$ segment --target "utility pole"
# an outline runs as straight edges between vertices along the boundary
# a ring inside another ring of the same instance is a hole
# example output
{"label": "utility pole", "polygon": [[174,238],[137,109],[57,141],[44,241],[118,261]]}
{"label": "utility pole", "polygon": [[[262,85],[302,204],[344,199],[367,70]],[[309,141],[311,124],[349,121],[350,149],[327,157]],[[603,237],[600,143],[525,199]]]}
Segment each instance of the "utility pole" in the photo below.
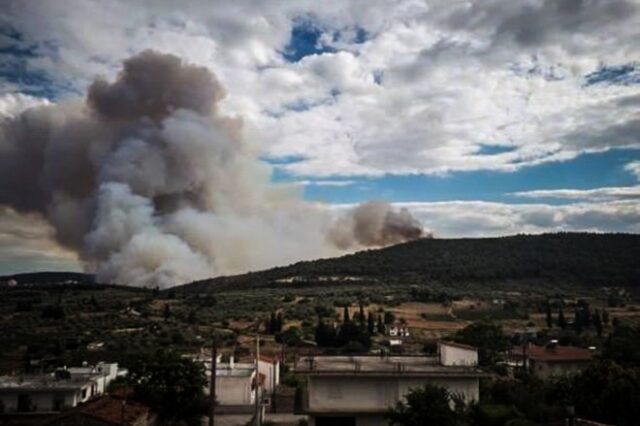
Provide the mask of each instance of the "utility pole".
{"label": "utility pole", "polygon": [[216,381],[217,359],[217,343],[215,337],[212,342],[211,351],[212,349],[211,360],[210,390],[210,407],[209,422],[209,426],[215,426],[215,416],[216,394]]}
{"label": "utility pole", "polygon": [[255,370],[256,374],[255,375],[255,426],[261,426],[261,416],[260,409],[261,405],[259,389],[259,366],[260,348],[259,335],[256,335],[256,347]]}

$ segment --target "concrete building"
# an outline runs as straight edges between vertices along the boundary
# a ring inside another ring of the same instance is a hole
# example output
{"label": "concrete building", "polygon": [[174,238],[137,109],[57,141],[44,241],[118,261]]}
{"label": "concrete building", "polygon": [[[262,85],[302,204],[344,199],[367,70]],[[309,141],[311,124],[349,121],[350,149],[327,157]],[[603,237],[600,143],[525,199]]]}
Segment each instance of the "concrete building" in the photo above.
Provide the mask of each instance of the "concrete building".
{"label": "concrete building", "polygon": [[[439,344],[439,356],[322,356],[301,358],[295,365],[295,371],[308,376],[308,386],[306,392],[301,396],[298,411],[309,416],[311,426],[337,425],[360,426],[378,426],[387,425],[383,415],[412,389],[427,383],[443,386],[460,395],[468,402],[479,400],[479,378],[485,375],[476,367],[477,353],[469,347],[460,348],[443,342]],[[446,365],[441,361],[444,354]]]}
{"label": "concrete building", "polygon": [[126,371],[118,369],[118,364],[101,363],[96,366],[87,366],[62,369],[50,374],[15,376],[0,376],[0,414],[54,413],[73,407],[90,399],[103,394],[111,381]]}
{"label": "concrete building", "polygon": [[544,346],[538,346],[533,344],[529,344],[522,346],[516,346],[510,351],[508,359],[508,365],[512,367],[524,367],[529,369],[532,373],[541,378],[577,373],[583,370],[592,362],[593,356],[593,350],[569,346],[559,346],[555,340]]}
{"label": "concrete building", "polygon": [[258,372],[264,376],[264,390],[268,395],[272,394],[280,383],[280,362],[278,358],[266,355],[260,355],[258,363]]}

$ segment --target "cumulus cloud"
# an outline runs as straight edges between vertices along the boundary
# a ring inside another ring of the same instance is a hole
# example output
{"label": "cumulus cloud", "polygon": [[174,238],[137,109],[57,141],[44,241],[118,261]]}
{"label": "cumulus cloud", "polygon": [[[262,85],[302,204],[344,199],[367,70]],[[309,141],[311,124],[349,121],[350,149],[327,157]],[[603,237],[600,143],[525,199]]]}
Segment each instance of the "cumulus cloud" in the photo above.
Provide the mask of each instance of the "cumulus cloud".
{"label": "cumulus cloud", "polygon": [[[637,103],[629,102],[640,95],[640,84],[620,85],[606,78],[607,67],[633,63],[640,53],[640,14],[637,2],[626,0],[514,1],[496,0],[465,2],[435,1],[431,2],[359,0],[335,2],[259,2],[243,0],[215,8],[205,1],[192,1],[177,10],[170,1],[110,2],[108,6],[96,1],[39,2],[30,0],[6,3],[5,24],[21,34],[20,43],[36,46],[26,69],[45,73],[80,91],[97,74],[114,75],[122,58],[149,47],[182,54],[187,60],[215,70],[230,94],[219,106],[226,113],[245,117],[246,131],[261,141],[260,147],[271,156],[301,155],[302,161],[278,166],[303,177],[428,173],[446,173],[459,170],[513,170],[550,161],[563,161],[585,153],[620,147],[638,147]],[[316,31],[324,53],[305,56],[296,62],[288,62],[283,54],[290,47],[293,27],[305,21]],[[487,142],[511,147],[511,151],[487,156],[478,148]],[[585,76],[601,72],[600,84],[587,84]]]}

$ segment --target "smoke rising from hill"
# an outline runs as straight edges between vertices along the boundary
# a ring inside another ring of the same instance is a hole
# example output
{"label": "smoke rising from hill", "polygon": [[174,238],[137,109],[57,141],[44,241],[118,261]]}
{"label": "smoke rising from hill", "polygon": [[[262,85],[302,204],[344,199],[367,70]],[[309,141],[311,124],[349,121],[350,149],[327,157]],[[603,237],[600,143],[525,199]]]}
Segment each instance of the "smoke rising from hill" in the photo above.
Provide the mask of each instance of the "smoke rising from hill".
{"label": "smoke rising from hill", "polygon": [[0,122],[0,203],[21,212],[38,212],[54,226],[58,243],[77,251],[89,270],[97,271],[98,280],[140,286],[167,286],[211,276],[265,268],[298,260],[339,254],[344,249],[391,244],[423,236],[422,227],[406,210],[395,211],[388,204],[377,202],[363,204],[335,221],[325,208],[301,200],[295,186],[271,183],[271,166],[259,161],[257,149],[241,137],[241,120],[219,114],[218,103],[226,94],[215,76],[205,68],[185,64],[176,56],[145,51],[125,61],[123,70],[113,83],[98,79],[89,87],[86,102],[69,102],[35,107]]}

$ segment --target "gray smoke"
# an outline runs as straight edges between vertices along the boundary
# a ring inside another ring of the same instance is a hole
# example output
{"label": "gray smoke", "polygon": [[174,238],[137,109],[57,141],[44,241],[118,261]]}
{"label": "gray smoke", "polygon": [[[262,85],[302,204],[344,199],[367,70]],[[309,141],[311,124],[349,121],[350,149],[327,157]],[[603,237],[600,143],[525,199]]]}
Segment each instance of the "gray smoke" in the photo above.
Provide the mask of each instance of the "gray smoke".
{"label": "gray smoke", "polygon": [[370,201],[356,207],[344,216],[337,219],[329,230],[328,239],[341,249],[348,249],[356,247],[380,247],[399,243],[420,238],[431,237],[432,235],[423,229],[422,224],[405,208],[394,210],[390,204],[382,201]]}
{"label": "gray smoke", "polygon": [[405,210],[395,211],[384,203],[366,203],[335,222],[327,210],[301,200],[295,186],[270,183],[271,168],[259,160],[257,149],[241,137],[241,120],[219,114],[218,103],[226,95],[215,76],[205,68],[184,64],[178,57],[146,51],[125,61],[122,71],[113,83],[98,79],[89,88],[86,100],[34,107],[0,122],[0,203],[23,213],[39,213],[54,226],[58,243],[77,252],[89,270],[95,271],[101,281],[140,286],[169,286],[196,279],[265,268],[298,260],[336,255],[343,249],[391,244],[423,236],[421,225]]}

